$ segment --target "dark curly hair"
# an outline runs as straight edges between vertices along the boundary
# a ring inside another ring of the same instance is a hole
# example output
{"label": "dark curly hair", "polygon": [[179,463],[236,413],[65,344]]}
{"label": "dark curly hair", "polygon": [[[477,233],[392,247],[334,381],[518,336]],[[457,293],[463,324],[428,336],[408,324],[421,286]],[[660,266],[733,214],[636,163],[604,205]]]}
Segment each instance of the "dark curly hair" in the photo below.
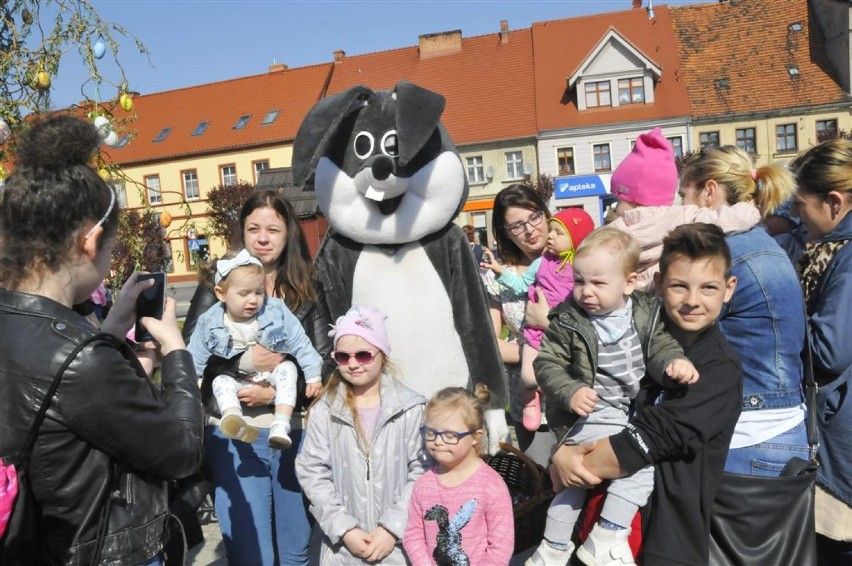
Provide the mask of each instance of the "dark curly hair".
{"label": "dark curly hair", "polygon": [[[73,239],[85,224],[99,221],[109,208],[114,198],[112,190],[89,164],[99,142],[98,132],[91,123],[67,115],[53,115],[34,124],[19,143],[14,173],[7,178],[0,208],[0,283],[12,290],[31,277],[58,271],[68,258],[73,247]],[[118,206],[114,203],[103,225],[104,234],[110,236],[116,233],[118,226]]]}

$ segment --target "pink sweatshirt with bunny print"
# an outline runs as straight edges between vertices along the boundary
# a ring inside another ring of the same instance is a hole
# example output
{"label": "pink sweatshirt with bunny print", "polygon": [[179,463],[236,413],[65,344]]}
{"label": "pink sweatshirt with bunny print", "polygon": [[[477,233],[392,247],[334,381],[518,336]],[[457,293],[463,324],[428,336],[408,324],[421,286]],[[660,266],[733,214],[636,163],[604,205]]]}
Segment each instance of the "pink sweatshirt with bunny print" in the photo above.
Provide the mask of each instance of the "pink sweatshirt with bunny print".
{"label": "pink sweatshirt with bunny print", "polygon": [[673,229],[684,224],[699,222],[717,225],[727,234],[748,230],[760,222],[760,213],[754,204],[744,202],[729,206],[724,206],[717,209],[703,208],[693,205],[662,207],[639,207],[628,211],[621,217],[612,222],[612,226],[633,236],[639,243],[641,250],[637,288],[644,291],[653,291],[653,275],[659,271],[659,261],[662,250],[662,240]]}

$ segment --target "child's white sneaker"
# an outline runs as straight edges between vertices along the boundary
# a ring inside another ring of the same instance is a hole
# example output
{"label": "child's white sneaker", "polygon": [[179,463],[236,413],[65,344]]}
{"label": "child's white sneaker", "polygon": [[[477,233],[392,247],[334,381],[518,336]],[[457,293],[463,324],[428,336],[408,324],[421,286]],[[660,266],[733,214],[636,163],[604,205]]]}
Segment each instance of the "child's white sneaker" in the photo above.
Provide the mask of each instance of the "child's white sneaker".
{"label": "child's white sneaker", "polygon": [[525,562],[524,566],[564,566],[568,564],[573,553],[575,547],[573,543],[569,543],[565,550],[560,550],[553,547],[544,539],[531,557]]}
{"label": "child's white sneaker", "polygon": [[599,524],[595,524],[592,530],[587,538],[577,551],[577,557],[580,561],[588,566],[623,565],[635,565],[633,554],[628,541],[628,537],[631,531],[629,528],[620,530],[606,529]]}
{"label": "child's white sneaker", "polygon": [[242,415],[238,413],[229,413],[222,416],[218,427],[224,436],[249,443],[253,442],[259,437],[259,432],[257,428],[245,422]]}
{"label": "child's white sneaker", "polygon": [[283,449],[287,449],[291,447],[292,441],[289,435],[290,429],[290,424],[289,419],[283,419],[275,418],[269,428],[269,446],[273,448]]}

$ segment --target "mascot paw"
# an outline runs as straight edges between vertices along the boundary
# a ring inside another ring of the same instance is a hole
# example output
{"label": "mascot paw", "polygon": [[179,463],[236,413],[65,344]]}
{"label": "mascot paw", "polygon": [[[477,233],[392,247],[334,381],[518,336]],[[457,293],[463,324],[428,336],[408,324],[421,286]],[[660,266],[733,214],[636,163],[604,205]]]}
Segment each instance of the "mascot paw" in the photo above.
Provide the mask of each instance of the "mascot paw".
{"label": "mascot paw", "polygon": [[490,409],[485,411],[485,422],[488,441],[488,453],[492,455],[496,454],[500,449],[500,442],[512,443],[504,409]]}

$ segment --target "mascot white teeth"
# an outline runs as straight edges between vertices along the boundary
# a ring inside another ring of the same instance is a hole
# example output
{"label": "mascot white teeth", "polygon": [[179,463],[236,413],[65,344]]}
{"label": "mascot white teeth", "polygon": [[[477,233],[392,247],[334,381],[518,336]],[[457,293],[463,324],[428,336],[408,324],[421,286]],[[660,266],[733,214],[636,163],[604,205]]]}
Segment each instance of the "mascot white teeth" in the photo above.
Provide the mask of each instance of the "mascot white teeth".
{"label": "mascot white teeth", "polygon": [[388,315],[387,326],[395,364],[402,380],[427,398],[446,386],[470,387],[480,382],[489,386],[493,408],[485,412],[491,452],[507,434],[504,407],[507,401],[506,381],[489,314],[486,295],[466,237],[453,221],[466,200],[468,187],[465,170],[455,148],[440,121],[446,100],[440,95],[407,82],[399,82],[392,91],[376,91],[360,86],[321,100],[308,112],[294,142],[293,166],[295,182],[314,187],[319,205],[331,226],[315,261],[331,321],[344,314],[352,304],[372,305]]}

